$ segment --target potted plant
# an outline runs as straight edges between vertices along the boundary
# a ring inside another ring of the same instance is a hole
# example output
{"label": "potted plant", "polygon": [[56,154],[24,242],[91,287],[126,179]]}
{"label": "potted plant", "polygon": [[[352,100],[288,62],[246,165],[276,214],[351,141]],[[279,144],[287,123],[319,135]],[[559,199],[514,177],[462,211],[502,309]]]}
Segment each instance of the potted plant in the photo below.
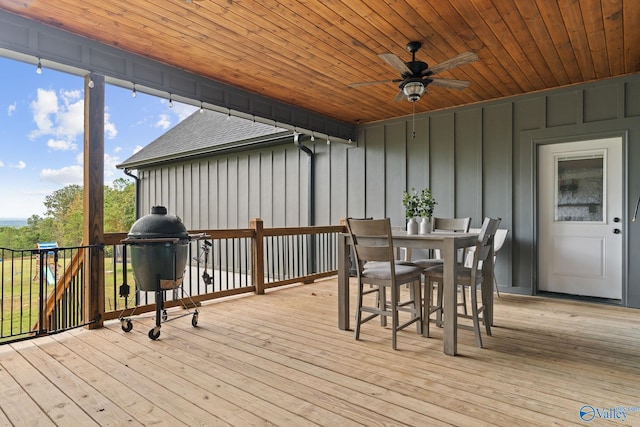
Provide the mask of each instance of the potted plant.
{"label": "potted plant", "polygon": [[[416,234],[419,229],[420,234],[425,234],[429,232],[430,228],[430,222],[433,215],[435,205],[437,204],[429,188],[424,188],[419,194],[413,186],[410,192],[405,191],[403,194],[403,205],[405,208],[405,215],[409,220],[407,224],[407,232],[410,234]],[[422,220],[419,227],[416,219],[416,218],[421,216]]]}
{"label": "potted plant", "polygon": [[403,205],[405,209],[405,216],[408,220],[407,225],[407,234],[416,234],[418,231],[418,225],[415,218],[417,214],[418,205],[417,200],[417,193],[415,192],[415,188],[412,188],[412,193],[405,191],[403,193]]}
{"label": "potted plant", "polygon": [[429,188],[424,188],[417,196],[418,203],[417,216],[422,218],[419,227],[419,233],[424,234],[429,233],[431,228],[431,219],[434,212],[434,208],[437,203],[434,198]]}

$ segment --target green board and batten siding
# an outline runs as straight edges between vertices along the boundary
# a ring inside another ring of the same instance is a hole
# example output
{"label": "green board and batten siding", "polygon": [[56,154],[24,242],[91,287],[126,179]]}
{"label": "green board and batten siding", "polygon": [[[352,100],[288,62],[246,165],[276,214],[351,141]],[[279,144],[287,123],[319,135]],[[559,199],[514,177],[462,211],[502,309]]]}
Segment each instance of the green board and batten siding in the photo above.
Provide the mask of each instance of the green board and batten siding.
{"label": "green board and batten siding", "polygon": [[[521,293],[531,293],[536,274],[536,223],[535,176],[537,144],[595,138],[610,135],[623,135],[627,147],[626,164],[628,178],[625,189],[627,208],[623,224],[627,229],[628,261],[628,291],[625,304],[640,308],[640,264],[632,260],[640,258],[640,223],[630,223],[635,203],[640,193],[640,164],[640,74],[629,76],[420,115],[415,119],[416,139],[412,139],[412,118],[408,117],[361,127],[358,148],[366,152],[364,169],[378,168],[381,164],[370,151],[394,160],[399,152],[406,152],[406,167],[397,167],[396,162],[386,162],[387,172],[378,174],[372,183],[365,179],[364,196],[367,208],[376,204],[376,209],[356,212],[362,216],[391,216],[396,225],[402,224],[401,194],[404,189],[430,187],[437,200],[436,216],[469,216],[473,218],[472,227],[479,227],[483,216],[498,216],[502,218],[501,226],[510,229],[510,236],[502,252],[497,268],[498,282],[508,290]],[[348,181],[349,194],[363,192],[361,179],[356,185]],[[397,179],[383,181],[383,177],[395,174],[404,175],[404,181],[399,183]],[[381,212],[380,194],[385,189],[387,209]],[[352,148],[349,165],[361,158]]]}
{"label": "green board and batten siding", "polygon": [[[325,139],[305,143],[314,151],[315,171],[315,221],[317,225],[336,224],[344,217],[391,217],[394,225],[402,226],[405,220],[401,200],[404,189],[430,187],[438,202],[435,214],[439,216],[471,216],[473,227],[479,227],[484,216],[499,216],[510,234],[498,260],[497,275],[502,290],[531,294],[536,278],[536,209],[535,192],[536,144],[613,135],[624,135],[627,152],[627,218],[623,219],[627,229],[628,259],[640,258],[640,227],[630,222],[640,189],[640,159],[640,74],[623,77],[452,109],[417,115],[414,123],[411,116],[359,126],[357,144],[327,144]],[[162,203],[174,208],[191,228],[225,228],[246,227],[251,217],[262,217],[266,226],[288,226],[307,225],[307,156],[291,143],[267,148],[201,159],[196,162],[162,166],[141,172],[144,213],[151,205]],[[640,263],[628,262],[626,266],[629,284],[625,304],[640,308]]]}

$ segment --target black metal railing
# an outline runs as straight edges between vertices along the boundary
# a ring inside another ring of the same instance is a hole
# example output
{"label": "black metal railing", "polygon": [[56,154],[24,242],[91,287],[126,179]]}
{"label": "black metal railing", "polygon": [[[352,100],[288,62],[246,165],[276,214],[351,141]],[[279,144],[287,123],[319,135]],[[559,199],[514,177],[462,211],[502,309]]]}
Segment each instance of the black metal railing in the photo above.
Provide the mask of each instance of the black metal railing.
{"label": "black metal railing", "polygon": [[84,279],[86,272],[85,260],[90,256],[92,251],[100,251],[103,247],[93,246],[20,250],[0,248],[0,272],[2,278],[0,284],[0,342],[12,341],[37,335],[48,334],[88,324],[90,320],[85,319],[83,307],[85,294]]}
{"label": "black metal railing", "polygon": [[335,233],[308,233],[304,234],[265,236],[264,242],[265,264],[265,283],[270,284],[285,280],[293,279],[330,272],[337,270],[336,246],[337,242]]}

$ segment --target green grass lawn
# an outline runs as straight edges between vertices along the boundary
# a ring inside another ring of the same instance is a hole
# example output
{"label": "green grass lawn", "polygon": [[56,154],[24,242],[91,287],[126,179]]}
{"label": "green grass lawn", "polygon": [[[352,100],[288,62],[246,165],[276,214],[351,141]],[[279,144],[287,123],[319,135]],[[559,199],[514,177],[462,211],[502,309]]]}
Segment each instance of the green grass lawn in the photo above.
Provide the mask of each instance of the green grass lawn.
{"label": "green grass lawn", "polygon": [[[0,261],[0,270],[2,277],[0,292],[1,303],[0,308],[0,342],[9,337],[14,337],[27,334],[38,321],[40,286],[40,279],[37,274],[38,266],[34,258],[30,257],[12,258],[6,258]],[[123,267],[121,262],[114,263],[112,257],[105,257],[105,311],[119,310],[124,307],[125,301],[119,294],[118,290],[123,281],[122,269]],[[135,286],[130,264],[127,268],[127,281],[131,289],[129,298],[133,298]],[[46,280],[43,285],[45,296],[44,302],[55,289],[55,285],[47,285]],[[62,267],[58,267],[58,277],[63,274]]]}

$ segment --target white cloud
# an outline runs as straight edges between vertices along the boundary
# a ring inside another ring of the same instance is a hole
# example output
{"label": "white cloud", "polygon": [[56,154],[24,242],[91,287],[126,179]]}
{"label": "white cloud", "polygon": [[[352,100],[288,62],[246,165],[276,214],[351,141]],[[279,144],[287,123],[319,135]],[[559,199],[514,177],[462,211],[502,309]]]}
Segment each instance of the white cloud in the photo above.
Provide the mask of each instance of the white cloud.
{"label": "white cloud", "polygon": [[118,146],[113,149],[114,153],[119,153],[124,149],[120,146]]}
{"label": "white cloud", "polygon": [[114,177],[117,170],[116,165],[120,163],[120,158],[117,156],[112,156],[105,153],[104,158],[104,178],[105,182],[110,181]]}
{"label": "white cloud", "polygon": [[134,154],[138,152],[144,148],[143,146],[137,145],[133,148],[133,154]]}
{"label": "white cloud", "polygon": [[[171,114],[176,116],[178,122],[182,121],[188,117],[199,108],[195,106],[174,101],[173,100],[173,105],[170,109]],[[160,114],[154,126],[155,127],[165,130],[172,126],[172,122],[171,118],[169,114]],[[168,101],[163,99],[161,102],[163,104],[168,103]]]}
{"label": "white cloud", "polygon": [[20,161],[16,164],[12,164],[8,166],[11,168],[20,169],[20,170],[25,168],[26,167],[26,163],[24,161]]}
{"label": "white cloud", "polygon": [[168,129],[171,125],[170,117],[166,114],[161,114],[158,119],[155,125],[155,126],[164,130]]}
{"label": "white cloud", "polygon": [[53,134],[53,122],[50,116],[57,113],[58,109],[58,99],[55,91],[50,90],[46,90],[39,88],[37,91],[37,99],[33,101],[30,105],[33,115],[33,119],[38,129],[34,130],[30,133],[30,138],[34,139],[42,135]]}
{"label": "white cloud", "polygon": [[40,178],[44,181],[57,184],[62,186],[73,185],[71,184],[82,185],[83,183],[83,165],[73,165],[57,169],[43,169],[40,173]]}
{"label": "white cloud", "polygon": [[4,164],[1,160],[0,163],[0,167],[4,167]]}
{"label": "white cloud", "polygon": [[[55,91],[40,88],[37,92],[37,99],[30,104],[33,115],[33,120],[36,125],[37,129],[31,131],[30,136],[32,140],[42,136],[51,136],[46,145],[55,150],[76,150],[78,146],[77,140],[82,137],[84,130],[84,101],[81,90],[61,90],[57,95]],[[105,118],[104,129],[106,138],[111,139],[115,138],[118,132],[115,124],[110,121],[110,115],[105,111]]]}
{"label": "white cloud", "polygon": [[83,163],[84,159],[83,152],[80,152],[75,155],[75,165],[66,166],[58,169],[52,169],[50,168],[41,170],[39,175],[41,180],[46,182],[55,184],[59,186],[65,186],[74,184],[79,185],[83,185],[84,179],[84,172]]}
{"label": "white cloud", "polygon": [[[75,157],[76,165],[67,166],[59,169],[43,169],[40,173],[40,177],[43,181],[61,186],[65,186],[73,184],[83,185],[84,175],[84,170],[83,166],[84,156],[83,152],[78,152]],[[104,181],[108,182],[114,179],[117,172],[116,165],[122,161],[118,156],[114,156],[104,153]]]}
{"label": "white cloud", "polygon": [[78,100],[83,101],[82,95],[82,91],[78,89],[73,89],[75,90],[60,90],[60,94],[63,99],[65,104],[68,104],[77,102]]}
{"label": "white cloud", "polygon": [[80,96],[80,91],[62,91],[61,96],[63,104],[59,109],[55,118],[55,129],[53,129],[54,135],[66,139],[73,140],[84,133],[84,100]]}
{"label": "white cloud", "polygon": [[110,120],[110,114],[106,111],[105,110],[104,117],[104,132],[107,139],[113,139],[117,136],[118,132],[115,125]]}
{"label": "white cloud", "polygon": [[12,114],[16,111],[17,105],[15,101],[14,103],[8,106],[7,111],[8,116],[12,116]]}
{"label": "white cloud", "polygon": [[71,141],[63,140],[48,139],[47,146],[52,149],[58,151],[65,151],[76,150],[77,148],[77,144]]}

